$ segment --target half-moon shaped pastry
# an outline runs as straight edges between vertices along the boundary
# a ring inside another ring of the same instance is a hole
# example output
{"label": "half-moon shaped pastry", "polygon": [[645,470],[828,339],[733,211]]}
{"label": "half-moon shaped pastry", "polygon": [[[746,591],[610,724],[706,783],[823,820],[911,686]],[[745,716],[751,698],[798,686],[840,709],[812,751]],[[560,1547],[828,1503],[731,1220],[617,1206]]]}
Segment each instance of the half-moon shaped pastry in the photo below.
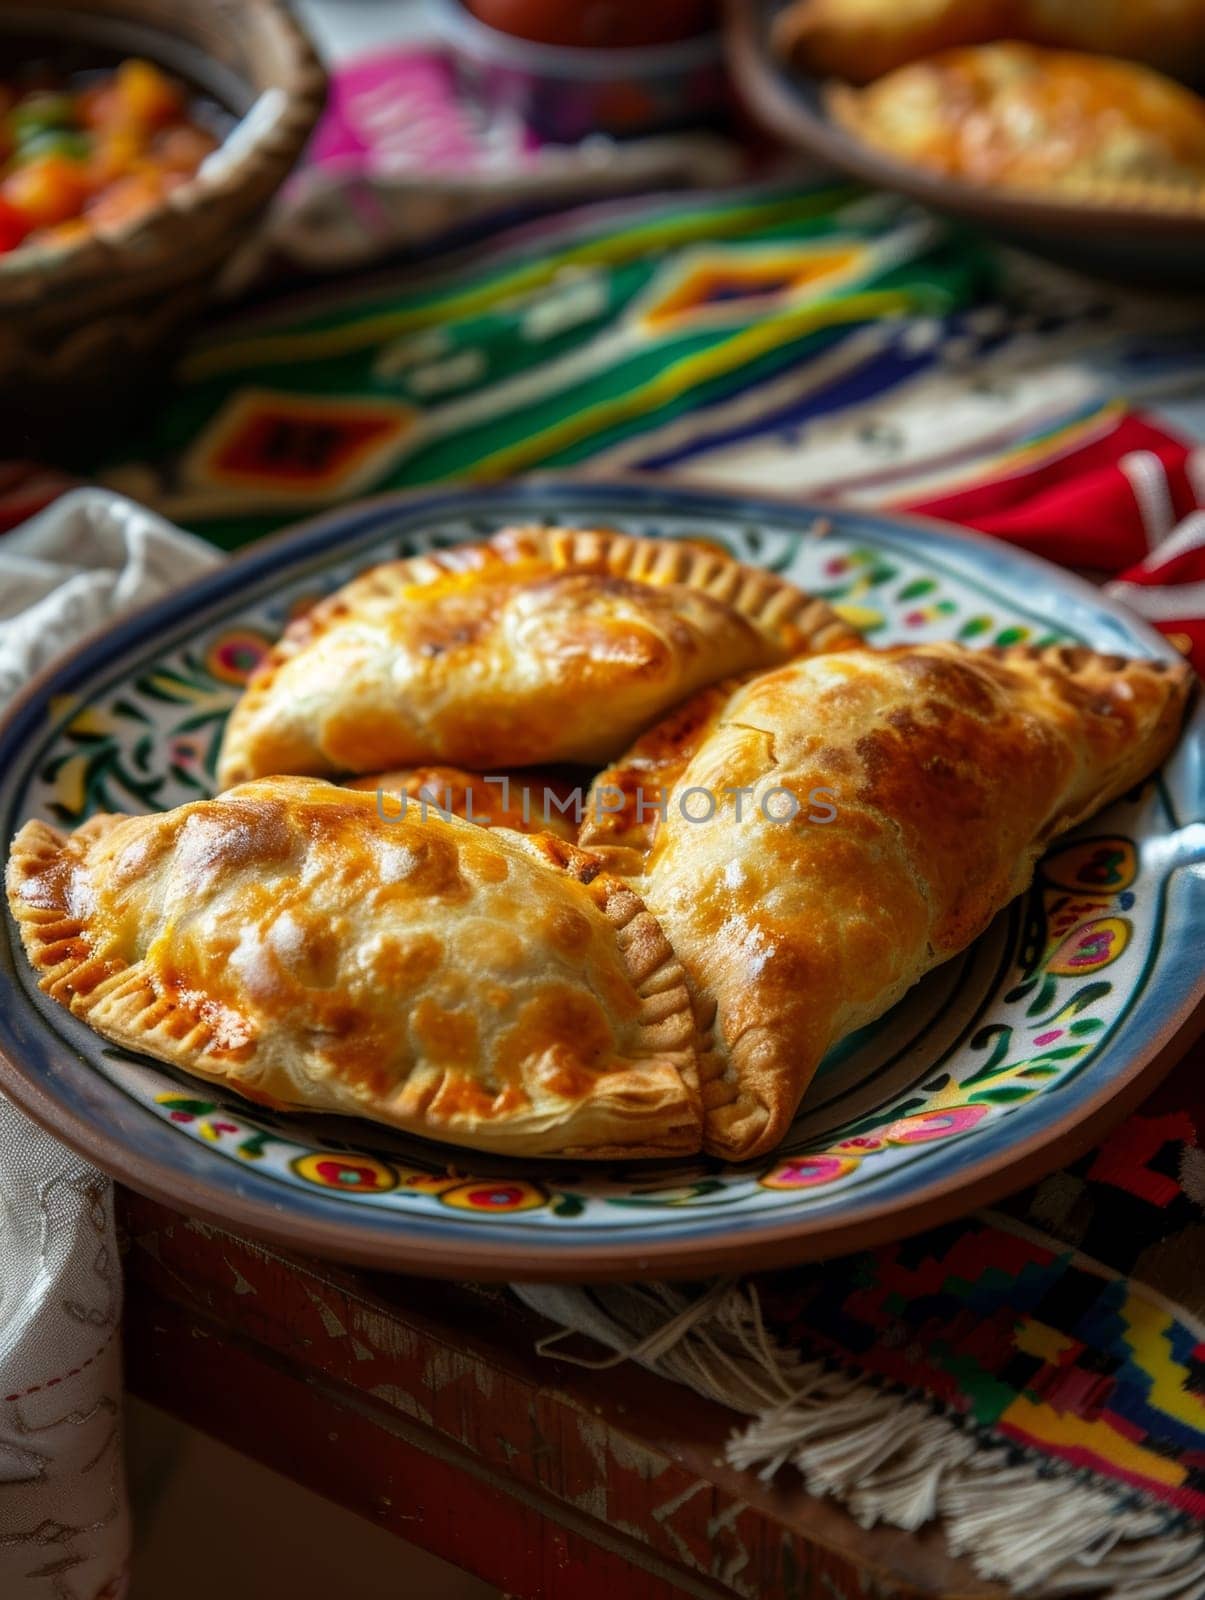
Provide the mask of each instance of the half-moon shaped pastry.
{"label": "half-moon shaped pastry", "polygon": [[379,810],[389,819],[398,815],[404,806],[413,806],[423,815],[447,813],[482,826],[506,828],[523,834],[546,833],[570,842],[577,840],[579,784],[561,772],[534,769],[486,775],[451,766],[424,766],[399,769],[345,780],[345,788],[374,793]]}
{"label": "half-moon shaped pastry", "polygon": [[851,132],[893,158],[974,184],[1109,203],[1148,204],[1156,208],[1205,206],[1205,100],[1146,67],[1112,59],[1052,51],[1013,42],[946,52],[899,69],[862,90],[837,85],[828,96],[835,117]]}
{"label": "half-moon shaped pastry", "polygon": [[829,608],[776,576],[683,541],[643,539],[608,532],[532,528],[503,531],[489,541],[372,568],[293,623],[248,685],[230,718],[218,766],[221,786],[275,773],[371,772],[411,765],[450,764],[484,772],[550,762],[600,763],[618,754],[638,732],[700,685],[732,673],[772,665],[813,649],[837,648],[858,638]]}
{"label": "half-moon shaped pastry", "polygon": [[706,1149],[734,1160],[758,1155],[779,1142],[827,1048],[887,1010],[928,970],[965,948],[1031,879],[1035,863],[1051,839],[1126,791],[1162,761],[1177,737],[1191,676],[1187,667],[1101,656],[1079,648],[965,650],[951,643],[876,651],[867,649],[802,660],[753,678],[716,713],[682,769],[635,884],[680,957],[696,999],[704,1050],[702,1066]]}
{"label": "half-moon shaped pastry", "polygon": [[810,74],[864,84],[905,65],[945,50],[1006,40],[1019,40],[1072,50],[1082,50],[1142,62],[1192,82],[1205,66],[1205,0],[1163,0],[1139,5],[1132,0],[796,0],[775,18],[774,46],[791,64]]}
{"label": "half-moon shaped pastry", "polygon": [[444,1141],[511,1154],[628,1157],[696,1151],[701,1137],[694,1022],[680,966],[639,897],[571,846],[433,816],[382,821],[373,798],[313,779],[262,780],[155,816],[96,816],[68,837],[40,821],[27,822],[14,841],[7,873],[8,896],[27,953],[44,990],[107,1038],[272,1106],[355,1114]]}

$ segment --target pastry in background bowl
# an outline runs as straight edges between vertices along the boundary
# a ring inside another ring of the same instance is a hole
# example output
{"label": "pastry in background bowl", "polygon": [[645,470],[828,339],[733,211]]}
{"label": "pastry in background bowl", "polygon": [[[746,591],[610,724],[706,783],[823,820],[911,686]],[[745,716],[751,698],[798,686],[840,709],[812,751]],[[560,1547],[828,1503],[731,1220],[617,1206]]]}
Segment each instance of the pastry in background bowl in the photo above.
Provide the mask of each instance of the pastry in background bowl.
{"label": "pastry in background bowl", "polygon": [[1142,61],[1191,82],[1205,74],[1205,0],[964,0],[795,0],[775,18],[774,43],[780,54],[802,72],[861,84],[939,51],[1009,39]]}
{"label": "pastry in background bowl", "polygon": [[949,51],[903,67],[863,89],[832,85],[827,96],[834,119],[857,138],[892,158],[972,186],[1002,189],[1035,197],[1147,205],[1157,209],[1205,210],[1205,100],[1150,69],[1127,62],[1013,43],[1002,43]]}

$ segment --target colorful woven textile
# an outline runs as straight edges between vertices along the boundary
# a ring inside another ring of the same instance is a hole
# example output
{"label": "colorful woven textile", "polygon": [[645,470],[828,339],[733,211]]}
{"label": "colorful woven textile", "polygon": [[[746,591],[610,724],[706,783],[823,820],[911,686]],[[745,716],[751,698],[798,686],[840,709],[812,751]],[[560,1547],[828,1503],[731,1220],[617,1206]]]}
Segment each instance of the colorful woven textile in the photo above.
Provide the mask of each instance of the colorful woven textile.
{"label": "colorful woven textile", "polygon": [[588,206],[568,216],[522,227],[420,275],[411,269],[210,328],[184,359],[175,395],[138,451],[150,468],[129,480],[183,522],[230,546],[348,495],[457,477],[490,478],[630,451],[687,415],[744,401],[761,411],[763,391],[785,374],[811,370],[821,358],[847,365],[858,350],[919,318],[934,325],[987,290],[986,258],[909,213],[891,215],[847,188]]}
{"label": "colorful woven textile", "polygon": [[[491,478],[529,469],[668,470],[705,482],[919,509],[966,523],[1102,577],[1205,664],[1205,455],[1192,441],[1205,436],[1205,341],[1196,307],[1111,293],[1023,263],[999,261],[981,245],[891,200],[833,186],[597,204],[512,230],[459,254],[214,322],[186,353],[172,397],[124,462],[107,464],[103,478],[228,548],[354,495],[455,477]],[[780,1347],[854,1373],[869,1390],[919,1396],[985,1453],[1100,1489],[1120,1516],[1137,1508],[1136,1536],[1187,1535],[1205,1514],[1205,1109],[1198,1056],[1097,1151],[1007,1207],[869,1254],[759,1280],[765,1321]],[[1205,1594],[1205,1545],[1190,1544],[1157,1583],[1158,1554],[1143,1567],[1143,1596]],[[1067,1540],[1079,1562],[1123,1535],[1106,1527]],[[871,1503],[863,1486],[859,1514],[897,1516],[887,1492]],[[1054,1587],[1084,1585],[1084,1569],[1056,1566]]]}
{"label": "colorful woven textile", "polygon": [[1146,1105],[1092,1154],[994,1212],[813,1270],[767,1276],[758,1284],[767,1324],[784,1345],[830,1355],[889,1386],[921,1388],[954,1416],[1042,1456],[1138,1490],[1167,1509],[1169,1528],[1180,1518],[1205,1519],[1205,1107],[1199,1050]]}
{"label": "colorful woven textile", "polygon": [[[337,285],[211,324],[186,355],[171,399],[106,479],[228,548],[354,495],[460,477],[486,479],[534,469],[667,470],[701,481],[915,508],[967,523],[1061,561],[1122,579],[1139,608],[1188,645],[1205,650],[1205,554],[1192,531],[1160,551],[1173,526],[1205,496],[1205,467],[1189,441],[1205,424],[1190,398],[1205,372],[1205,342],[1192,306],[1109,294],[1040,270],[1001,267],[980,245],[892,200],[833,186],[677,196],[593,205],[511,230],[451,257]],[[1161,416],[1134,411],[1133,401],[1160,401]]]}

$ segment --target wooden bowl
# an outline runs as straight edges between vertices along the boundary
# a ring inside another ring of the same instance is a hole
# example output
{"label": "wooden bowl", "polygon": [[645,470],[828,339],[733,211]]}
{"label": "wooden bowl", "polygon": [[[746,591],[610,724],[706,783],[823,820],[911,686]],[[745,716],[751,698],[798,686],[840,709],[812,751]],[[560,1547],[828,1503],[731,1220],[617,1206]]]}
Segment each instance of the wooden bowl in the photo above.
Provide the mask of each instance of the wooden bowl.
{"label": "wooden bowl", "polygon": [[961,181],[892,158],[848,133],[829,114],[824,83],[790,68],[774,51],[771,36],[773,19],[785,0],[728,0],[725,37],[733,83],[747,113],[765,129],[828,165],[877,187],[902,193],[938,212],[974,223],[1002,240],[1092,274],[1137,282],[1198,289],[1205,275],[1205,213],[1133,203],[1040,196]]}
{"label": "wooden bowl", "polygon": [[121,227],[50,246],[26,245],[0,258],[0,423],[6,430],[4,453],[70,457],[105,444],[134,414],[136,398],[167,368],[172,338],[203,305],[221,268],[250,233],[301,152],[325,102],[325,76],[312,45],[281,0],[72,0],[69,8],[34,0],[0,0],[0,60],[15,63],[31,58],[106,65],[131,54],[151,59],[230,115],[231,130],[204,173],[172,193],[164,203]]}

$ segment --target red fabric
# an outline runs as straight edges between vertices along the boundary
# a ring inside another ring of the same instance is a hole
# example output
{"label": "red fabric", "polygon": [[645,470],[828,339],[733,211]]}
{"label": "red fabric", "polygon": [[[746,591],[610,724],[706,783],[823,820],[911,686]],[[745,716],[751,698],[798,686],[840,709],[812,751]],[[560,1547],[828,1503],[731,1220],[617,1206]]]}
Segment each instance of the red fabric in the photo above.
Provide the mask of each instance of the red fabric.
{"label": "red fabric", "polygon": [[53,469],[22,461],[0,461],[0,533],[6,532],[41,510],[68,489],[77,486],[77,481]]}
{"label": "red fabric", "polygon": [[[1127,414],[1106,432],[1065,453],[947,494],[908,502],[907,509],[977,529],[1058,563],[1120,581],[1119,597],[1160,629],[1205,673],[1205,588],[1205,525],[1183,527],[1184,520],[1202,508],[1205,489],[1205,449],[1195,448],[1140,414]],[[1132,592],[1130,585],[1153,591],[1150,600]],[[1141,484],[1148,485],[1149,503],[1143,503]],[[1182,610],[1175,602],[1182,591]]]}
{"label": "red fabric", "polygon": [[[1163,632],[1205,673],[1205,588],[1205,529],[1174,530],[1196,510],[1205,509],[1205,447],[1193,447],[1140,414],[1130,413],[1086,443],[1042,459],[1038,464],[999,474],[947,494],[907,502],[899,507],[971,527],[1059,563],[1122,582],[1121,598]],[[73,486],[73,479],[31,463],[0,463],[0,532],[11,528]],[[1165,510],[1152,521],[1151,506],[1142,507],[1134,479],[1156,482],[1155,502]],[[1135,588],[1152,590],[1151,600],[1133,592]],[[1176,592],[1183,592],[1183,608],[1175,603]],[[1144,458],[1141,468],[1134,468],[1134,457]]]}

